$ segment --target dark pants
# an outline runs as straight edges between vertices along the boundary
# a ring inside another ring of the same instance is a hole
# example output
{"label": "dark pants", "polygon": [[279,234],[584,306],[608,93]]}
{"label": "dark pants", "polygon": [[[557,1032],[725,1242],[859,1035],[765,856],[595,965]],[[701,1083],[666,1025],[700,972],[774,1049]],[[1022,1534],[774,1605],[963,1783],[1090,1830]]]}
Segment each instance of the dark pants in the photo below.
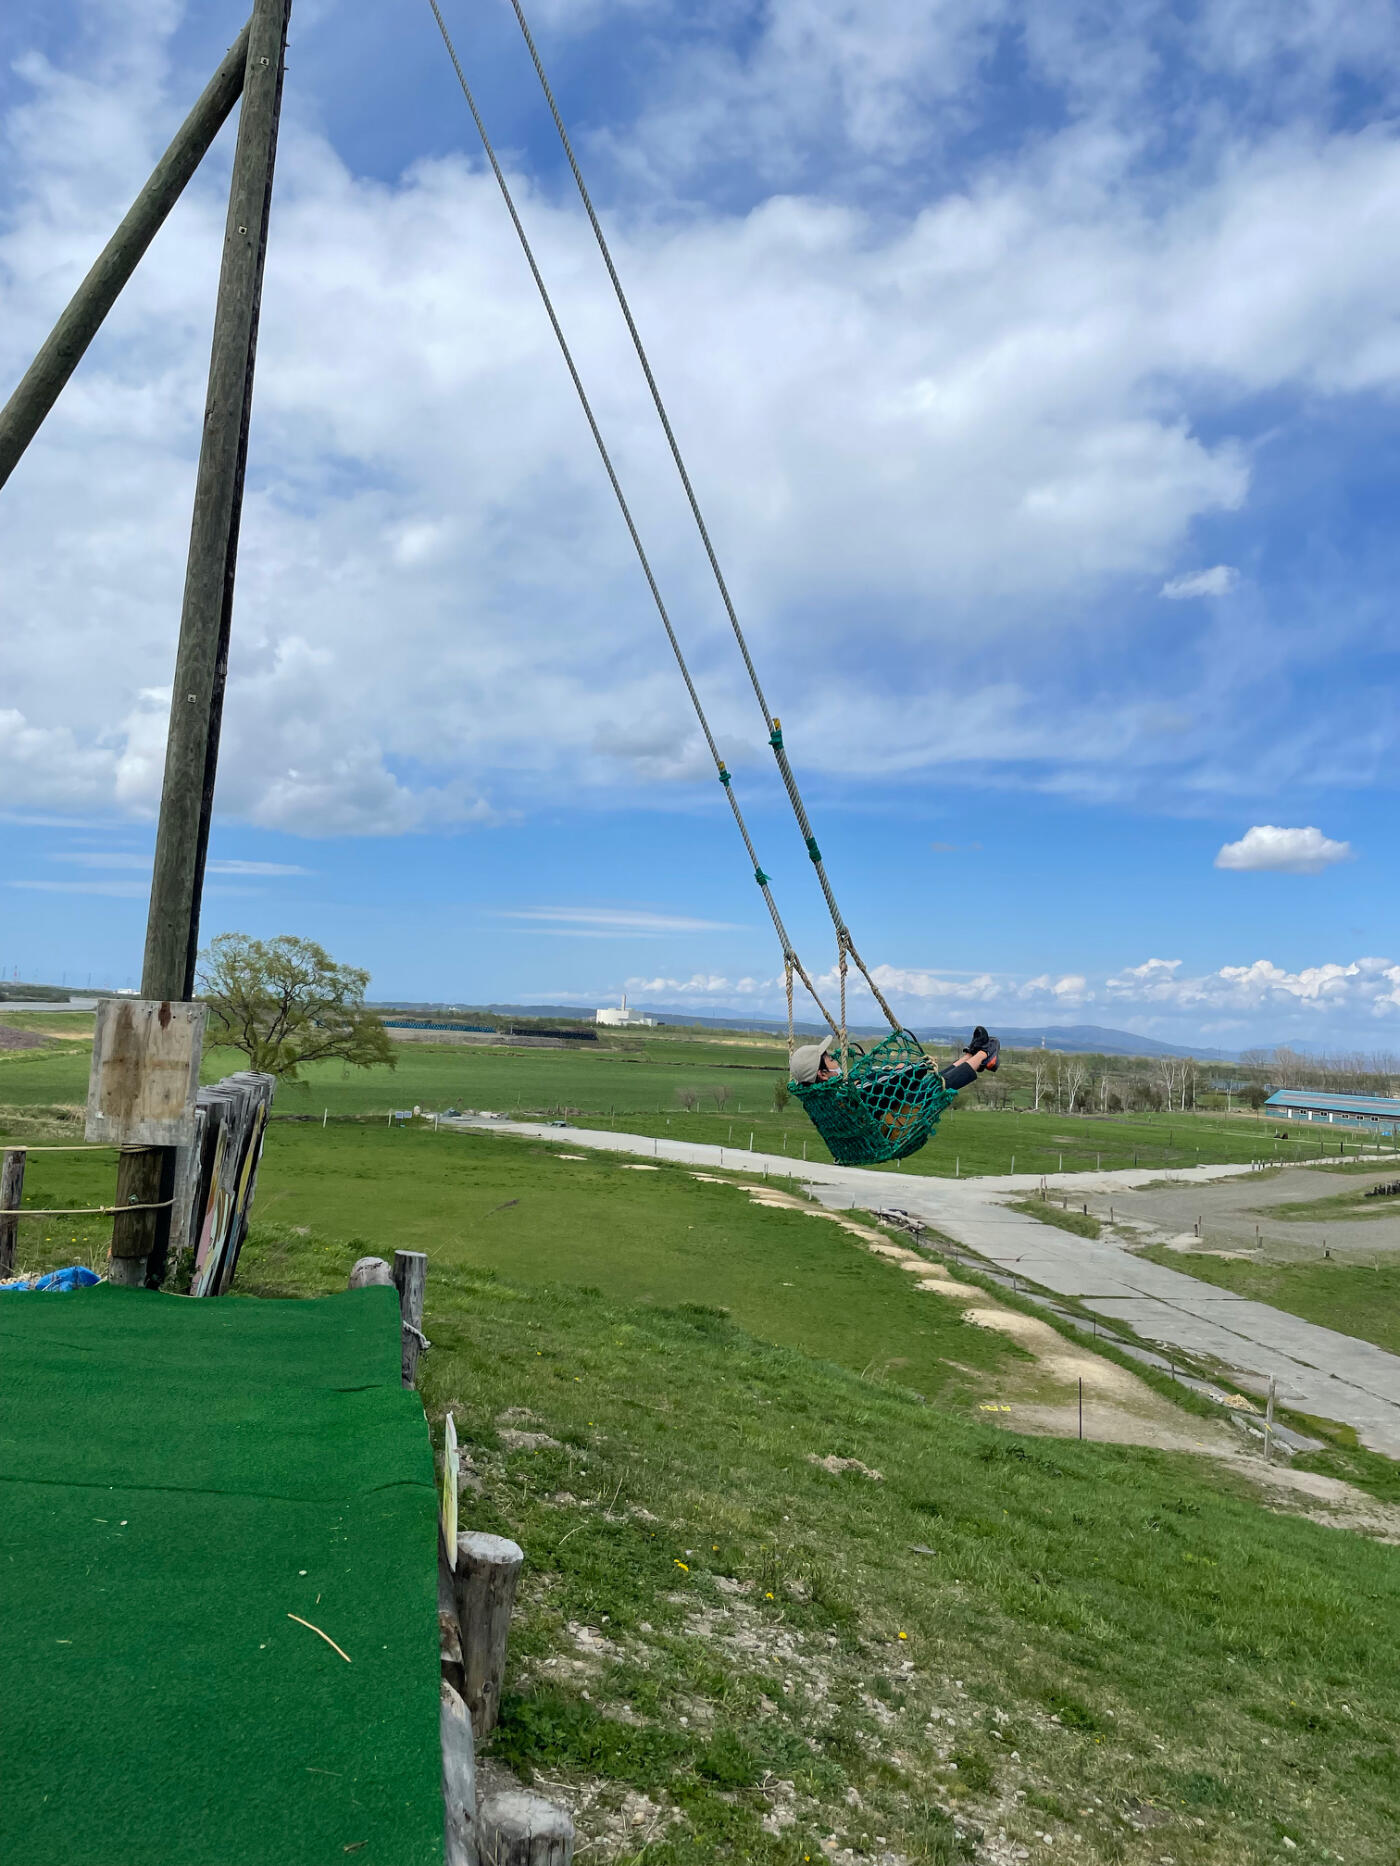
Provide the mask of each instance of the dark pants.
{"label": "dark pants", "polygon": [[969,1063],[953,1063],[939,1072],[945,1087],[951,1091],[959,1091],[974,1082],[977,1077],[977,1071]]}

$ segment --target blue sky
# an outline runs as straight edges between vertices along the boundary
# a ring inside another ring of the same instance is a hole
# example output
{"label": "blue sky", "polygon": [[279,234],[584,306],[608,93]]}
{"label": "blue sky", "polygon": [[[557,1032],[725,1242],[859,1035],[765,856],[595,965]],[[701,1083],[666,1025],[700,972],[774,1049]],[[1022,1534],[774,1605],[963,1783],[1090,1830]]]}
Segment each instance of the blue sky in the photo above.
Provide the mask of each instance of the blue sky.
{"label": "blue sky", "polygon": [[[769,5],[547,0],[532,19],[585,162],[858,944],[911,1022],[1102,1023],[1225,1047],[1288,1039],[1400,1050],[1400,954],[1394,850],[1400,370],[1400,54],[1390,5],[1289,0],[1095,6],[1010,0],[770,0]],[[770,1012],[782,999],[772,936],[428,12],[297,0],[291,44],[205,931],[306,932],[374,973],[374,994],[463,1000],[646,1001]],[[223,138],[0,502],[0,970],[119,984],[136,977],[227,171]],[[238,24],[237,11],[156,0],[21,5],[0,21],[0,377],[15,380]],[[734,651],[505,0],[445,8],[516,188],[798,945],[818,971],[831,943]]]}

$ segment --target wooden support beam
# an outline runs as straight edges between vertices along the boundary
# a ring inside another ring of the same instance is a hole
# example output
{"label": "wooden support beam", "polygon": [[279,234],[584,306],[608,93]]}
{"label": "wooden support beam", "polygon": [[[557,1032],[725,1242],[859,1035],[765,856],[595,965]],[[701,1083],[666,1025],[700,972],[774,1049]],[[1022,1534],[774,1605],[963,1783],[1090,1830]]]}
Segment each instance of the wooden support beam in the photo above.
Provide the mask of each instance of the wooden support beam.
{"label": "wooden support beam", "polygon": [[477,1836],[481,1866],[571,1866],[574,1846],[574,1824],[568,1812],[527,1790],[505,1790],[483,1797],[478,1813]]}
{"label": "wooden support beam", "polygon": [[524,1552],[511,1540],[479,1532],[460,1533],[457,1544],[456,1587],[463,1656],[466,1699],[478,1741],[488,1735],[497,1722],[505,1664],[510,1621]]}
{"label": "wooden support beam", "polygon": [[247,23],[171,143],[129,211],[83,281],[0,414],[0,482],[3,486],[82,358],[115,301],[229,115],[243,89],[250,29]]}
{"label": "wooden support beam", "polygon": [[406,1388],[415,1385],[418,1361],[424,1345],[422,1327],[428,1258],[423,1252],[395,1251],[393,1280],[399,1292],[402,1330],[402,1383]]}
{"label": "wooden support beam", "polygon": [[0,1278],[12,1274],[16,1258],[19,1219],[5,1215],[21,1210],[27,1155],[25,1149],[7,1149],[0,1158]]}
{"label": "wooden support beam", "polygon": [[[143,997],[188,1002],[194,992],[201,900],[219,747],[264,266],[291,0],[256,0],[251,18],[215,321],[158,823],[142,977]],[[128,1281],[145,1281],[134,1268],[160,1252],[168,1212],[116,1218],[111,1262],[122,1264]],[[116,1205],[142,1204],[135,1190],[169,1182],[161,1197],[172,1196],[175,1172],[174,1150],[160,1149],[157,1161],[134,1152],[121,1156]]]}

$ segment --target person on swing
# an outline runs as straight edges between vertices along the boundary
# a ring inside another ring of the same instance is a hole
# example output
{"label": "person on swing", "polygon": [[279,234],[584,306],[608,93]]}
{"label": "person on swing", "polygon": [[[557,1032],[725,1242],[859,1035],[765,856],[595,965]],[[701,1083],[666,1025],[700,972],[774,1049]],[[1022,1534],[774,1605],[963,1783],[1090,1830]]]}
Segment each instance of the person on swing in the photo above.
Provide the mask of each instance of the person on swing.
{"label": "person on swing", "polygon": [[[946,1090],[955,1092],[969,1086],[983,1071],[994,1073],[999,1065],[999,1041],[989,1035],[985,1027],[979,1025],[974,1030],[965,1049],[957,1059],[936,1072]],[[803,1086],[833,1079],[841,1074],[840,1062],[832,1053],[839,1039],[833,1036],[794,1050],[791,1061],[791,1079],[795,1085]],[[901,1065],[897,1068],[921,1072],[929,1065],[919,1062]],[[899,1115],[897,1107],[881,1117],[887,1125]]]}

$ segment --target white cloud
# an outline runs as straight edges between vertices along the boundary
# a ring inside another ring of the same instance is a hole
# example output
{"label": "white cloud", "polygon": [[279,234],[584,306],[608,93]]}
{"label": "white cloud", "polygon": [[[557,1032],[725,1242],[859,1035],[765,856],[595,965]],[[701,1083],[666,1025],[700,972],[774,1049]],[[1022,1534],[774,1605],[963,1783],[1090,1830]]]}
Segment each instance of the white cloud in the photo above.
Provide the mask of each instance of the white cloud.
{"label": "white cloud", "polygon": [[1240,575],[1235,568],[1225,565],[1217,565],[1212,568],[1176,577],[1163,584],[1160,594],[1166,598],[1176,600],[1204,597],[1218,597],[1227,595],[1236,588]]}
{"label": "white cloud", "polygon": [[662,976],[627,978],[624,989],[634,1001],[661,999],[684,1006],[714,1005],[721,1008],[735,1000],[758,998],[766,1001],[755,1008],[761,1011],[782,1000],[783,982],[781,977],[764,979],[747,976],[732,978],[717,974],[697,972],[687,979]]}
{"label": "white cloud", "polygon": [[[1205,784],[1242,782],[1205,705],[1192,732],[1141,732],[1154,682],[1082,710],[1057,642],[1102,627],[1122,584],[1156,586],[1204,518],[1240,511],[1251,490],[1251,453],[1229,433],[1232,408],[1259,395],[1392,393],[1400,386],[1399,285],[1391,249],[1374,235],[1400,205],[1400,141],[1388,130],[1210,129],[1190,173],[1165,179],[1103,101],[1131,115],[1168,26],[1147,8],[1107,33],[1087,7],[1027,10],[1001,0],[911,10],[887,0],[776,0],[737,51],[685,49],[669,66],[676,90],[635,136],[637,192],[659,207],[609,229],[763,667],[781,670],[782,712],[795,744],[820,744],[833,777],[896,778],[997,753],[1052,787],[1122,786],[1157,761],[1199,761]],[[434,825],[485,823],[565,788],[672,807],[656,780],[700,776],[701,748],[490,178],[461,158],[424,163],[390,186],[355,175],[303,120],[291,86],[266,287],[219,795],[220,811],[291,832],[395,835]],[[155,810],[224,206],[215,171],[193,184],[0,502],[0,794],[13,809]],[[0,376],[16,377],[154,159],[172,116],[161,60],[121,54],[130,7],[115,6],[91,70],[24,65],[33,93],[5,121],[6,220],[0,227]],[[580,216],[520,182],[520,198],[733,761],[762,741]],[[997,33],[1024,28],[1031,68],[1076,99],[1069,122],[956,177],[936,168],[892,208],[879,189],[880,165],[920,159],[956,97],[963,112]],[[1317,7],[1217,0],[1186,55],[1220,73],[1390,56],[1371,0],[1323,32]],[[811,184],[733,210],[687,192],[688,164],[720,140],[761,171],[833,117],[864,164],[871,203]],[[1246,653],[1212,666],[1211,707],[1258,670]],[[135,39],[158,41],[182,13],[165,0]]]}
{"label": "white cloud", "polygon": [[214,875],[226,875],[268,877],[308,876],[316,872],[303,866],[255,860],[231,859],[211,860],[207,866],[207,873]]}
{"label": "white cloud", "polygon": [[1316,874],[1333,865],[1354,858],[1349,842],[1330,840],[1316,827],[1288,828],[1269,825],[1255,825],[1238,841],[1222,845],[1213,864],[1219,869],[1245,871],[1272,871],[1300,874]]}
{"label": "white cloud", "polygon": [[38,892],[92,895],[145,900],[149,895],[149,883],[144,881],[85,881],[63,882],[27,879],[9,882],[10,887]]}
{"label": "white cloud", "polygon": [[684,916],[663,914],[642,910],[557,907],[534,907],[514,910],[500,910],[499,917],[539,923],[538,931],[605,938],[627,935],[655,936],[671,933],[702,931],[740,931],[744,929],[734,924]]}
{"label": "white cloud", "polygon": [[[1371,1018],[1388,1017],[1400,1011],[1400,966],[1387,958],[1362,958],[1349,963],[1327,962],[1291,972],[1264,958],[1199,976],[1178,976],[1179,962],[1132,968],[1104,981],[1117,1007],[1191,1014],[1196,1020],[1205,1015],[1247,1017],[1258,1023],[1258,1013],[1271,1014],[1296,1024],[1296,1013],[1310,1022],[1325,1017],[1345,1029]],[[1318,1028],[1317,1035],[1335,1038],[1335,1031]]]}
{"label": "white cloud", "polygon": [[[1060,1024],[1073,1011],[1076,1020],[1201,1047],[1235,1049],[1296,1038],[1338,1046],[1365,1045],[1379,1024],[1392,1043],[1400,1014],[1400,963],[1385,957],[1363,957],[1350,962],[1324,961],[1292,971],[1267,959],[1190,974],[1180,960],[1149,959],[1107,976],[1044,973],[1029,978],[998,974],[952,975],[882,964],[871,969],[876,982],[903,1020],[917,1028],[957,1027],[968,1019],[1017,1027]],[[624,982],[631,1001],[717,1010],[732,1008],[779,1020],[786,1012],[782,978],[698,971],[690,976],[633,976]],[[880,1013],[858,973],[849,978],[849,1017],[860,1026],[879,1025]],[[824,1001],[835,1011],[837,981],[833,971],[815,978]],[[552,996],[604,1003],[615,986],[594,993],[554,992]],[[796,1006],[798,1018],[810,1023],[815,1012],[799,986]]]}

